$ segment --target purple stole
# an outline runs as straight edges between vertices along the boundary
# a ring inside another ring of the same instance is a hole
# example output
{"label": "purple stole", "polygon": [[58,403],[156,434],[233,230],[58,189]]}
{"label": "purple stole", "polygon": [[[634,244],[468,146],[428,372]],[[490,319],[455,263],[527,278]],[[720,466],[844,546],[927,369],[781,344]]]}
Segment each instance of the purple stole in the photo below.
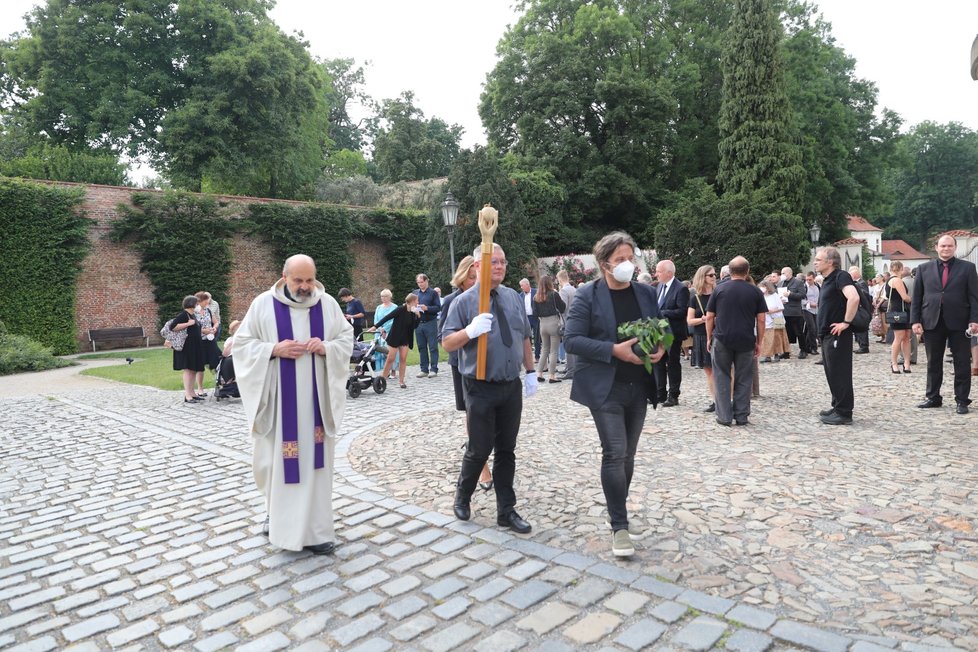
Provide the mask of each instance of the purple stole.
{"label": "purple stole", "polygon": [[[282,429],[283,439],[282,450],[285,484],[299,484],[298,403],[296,369],[296,361],[288,358],[279,358],[282,404]],[[316,363],[314,358],[312,374],[312,394],[314,409],[314,469],[324,468],[324,447],[325,431],[320,407],[315,369]],[[294,339],[289,306],[272,297],[277,328],[278,340]],[[310,327],[310,337],[324,340],[324,320],[321,302],[318,302],[309,309]]]}

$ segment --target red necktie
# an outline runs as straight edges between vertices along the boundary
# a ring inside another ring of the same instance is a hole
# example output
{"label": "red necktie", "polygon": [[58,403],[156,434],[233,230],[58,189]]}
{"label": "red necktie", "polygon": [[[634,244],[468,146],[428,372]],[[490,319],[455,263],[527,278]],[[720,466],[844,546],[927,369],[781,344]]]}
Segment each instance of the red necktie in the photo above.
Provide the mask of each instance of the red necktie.
{"label": "red necktie", "polygon": [[949,270],[949,266],[947,262],[943,262],[942,283],[942,288],[946,288],[948,281]]}

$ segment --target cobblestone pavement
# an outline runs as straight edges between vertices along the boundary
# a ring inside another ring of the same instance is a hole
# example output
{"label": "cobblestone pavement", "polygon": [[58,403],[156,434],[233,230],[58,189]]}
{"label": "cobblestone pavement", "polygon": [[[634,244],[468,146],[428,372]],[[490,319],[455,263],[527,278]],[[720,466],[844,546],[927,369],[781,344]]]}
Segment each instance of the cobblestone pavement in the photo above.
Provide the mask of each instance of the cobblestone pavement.
{"label": "cobblestone pavement", "polygon": [[338,450],[335,502],[339,547],[335,558],[275,550],[259,532],[265,509],[250,476],[250,447],[238,401],[185,406],[178,393],[122,385],[0,400],[0,648],[26,650],[178,649],[535,650],[887,650],[978,649],[978,439],[975,417],[911,407],[923,395],[923,366],[907,377],[889,374],[881,347],[856,358],[857,422],[849,428],[821,426],[813,414],[828,401],[821,368],[797,359],[762,366],[762,392],[747,428],[721,428],[706,413],[702,372],[685,368],[681,405],[649,415],[632,484],[632,508],[646,517],[652,531],[631,561],[612,558],[598,476],[600,455],[589,413],[567,399],[570,383],[546,385],[526,405],[517,456],[518,511],[535,525],[531,535],[515,536],[494,526],[491,494],[479,493],[467,524],[451,517],[451,496],[461,454],[463,419],[452,408],[450,376],[408,380],[409,388],[351,398]]}

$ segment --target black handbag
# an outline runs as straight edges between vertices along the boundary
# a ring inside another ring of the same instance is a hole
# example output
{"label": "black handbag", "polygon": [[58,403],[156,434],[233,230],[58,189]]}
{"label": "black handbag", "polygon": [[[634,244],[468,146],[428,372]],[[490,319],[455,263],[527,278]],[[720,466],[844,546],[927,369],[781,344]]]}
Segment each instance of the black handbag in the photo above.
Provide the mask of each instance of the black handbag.
{"label": "black handbag", "polygon": [[[904,310],[900,311],[894,310],[887,310],[885,313],[886,324],[909,324],[909,311]],[[891,285],[887,301],[888,306],[892,304],[892,287]]]}
{"label": "black handbag", "polygon": [[557,308],[557,295],[556,292],[553,296],[553,301],[556,312],[558,319],[558,333],[560,338],[564,338],[565,323],[563,318],[560,312]]}

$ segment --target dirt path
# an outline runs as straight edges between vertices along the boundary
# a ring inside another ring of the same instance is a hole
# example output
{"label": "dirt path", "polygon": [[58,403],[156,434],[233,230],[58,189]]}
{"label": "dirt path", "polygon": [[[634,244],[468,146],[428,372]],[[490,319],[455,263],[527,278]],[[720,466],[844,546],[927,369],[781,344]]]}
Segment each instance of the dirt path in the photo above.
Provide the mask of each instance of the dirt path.
{"label": "dirt path", "polygon": [[74,366],[44,371],[0,376],[0,398],[59,393],[66,391],[103,388],[114,384],[116,382],[100,378],[80,375],[81,371],[88,368],[125,364],[125,359],[95,359],[91,360],[75,360],[78,364]]}

